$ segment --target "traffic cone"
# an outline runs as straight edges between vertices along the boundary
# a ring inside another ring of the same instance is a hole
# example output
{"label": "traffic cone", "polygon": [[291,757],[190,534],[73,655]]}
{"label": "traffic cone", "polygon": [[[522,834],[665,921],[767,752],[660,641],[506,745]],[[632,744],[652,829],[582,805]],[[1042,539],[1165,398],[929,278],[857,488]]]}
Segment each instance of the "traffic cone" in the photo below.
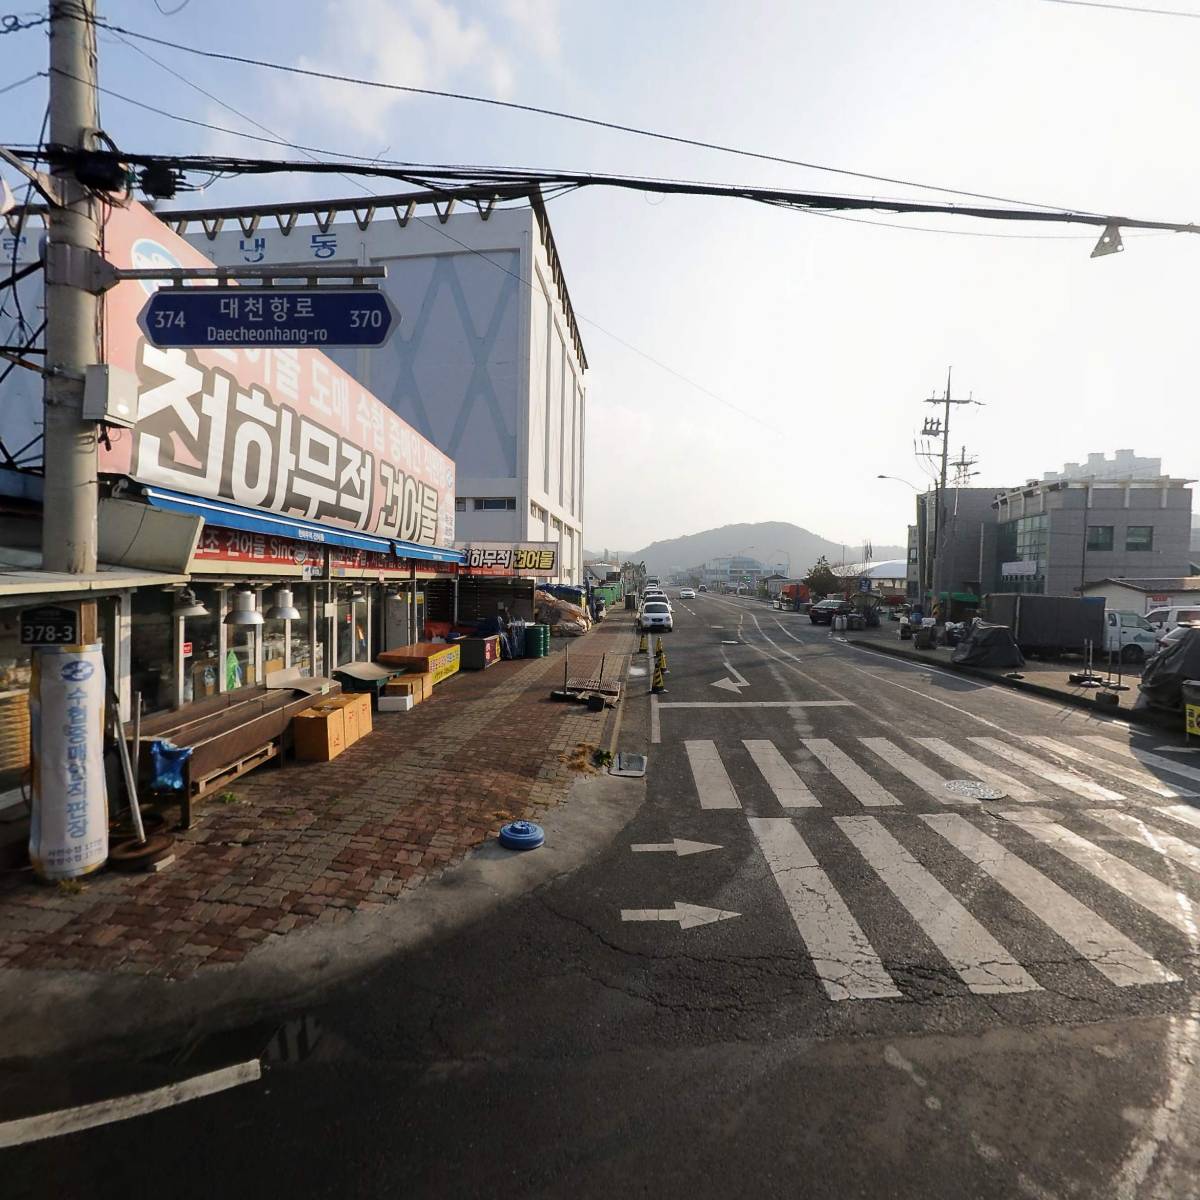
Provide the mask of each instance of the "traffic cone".
{"label": "traffic cone", "polygon": [[656,663],[652,684],[651,694],[659,694],[667,692],[665,682],[661,665]]}
{"label": "traffic cone", "polygon": [[648,653],[648,642],[647,635],[643,632],[641,635],[637,653],[641,654]]}
{"label": "traffic cone", "polygon": [[663,654],[663,644],[661,635],[657,635],[655,641],[655,656]]}
{"label": "traffic cone", "polygon": [[665,649],[660,645],[656,657],[656,664],[662,670],[664,674],[669,673],[669,668],[667,662],[667,655]]}

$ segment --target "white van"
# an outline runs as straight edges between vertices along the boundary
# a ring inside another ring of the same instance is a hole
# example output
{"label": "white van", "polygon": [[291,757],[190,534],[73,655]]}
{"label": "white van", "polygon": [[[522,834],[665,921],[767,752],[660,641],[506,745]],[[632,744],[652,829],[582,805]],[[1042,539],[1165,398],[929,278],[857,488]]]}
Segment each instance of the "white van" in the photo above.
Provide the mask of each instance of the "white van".
{"label": "white van", "polygon": [[1169,632],[1181,624],[1200,623],[1200,603],[1189,606],[1167,607],[1158,607],[1147,612],[1145,619],[1160,633]]}
{"label": "white van", "polygon": [[1119,653],[1122,662],[1134,664],[1140,663],[1156,652],[1156,633],[1148,619],[1134,612],[1107,609],[1104,648],[1106,653]]}

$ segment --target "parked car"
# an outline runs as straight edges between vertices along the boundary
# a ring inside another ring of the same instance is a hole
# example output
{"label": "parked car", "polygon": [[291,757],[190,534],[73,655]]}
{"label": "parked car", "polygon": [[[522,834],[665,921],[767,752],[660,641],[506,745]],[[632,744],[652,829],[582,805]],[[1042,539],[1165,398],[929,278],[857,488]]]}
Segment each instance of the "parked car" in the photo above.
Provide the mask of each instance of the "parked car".
{"label": "parked car", "polygon": [[690,587],[685,587],[680,589],[680,599],[694,599],[696,596],[696,590]]}
{"label": "parked car", "polygon": [[812,605],[809,610],[810,621],[815,624],[831,624],[833,616],[842,615],[848,615],[852,610],[852,606],[848,601],[839,599],[827,599]]}
{"label": "parked car", "polygon": [[1183,638],[1191,629],[1200,628],[1200,622],[1190,622],[1185,624],[1179,624],[1167,632],[1159,634],[1156,639],[1156,646],[1159,651]]}
{"label": "parked car", "polygon": [[708,590],[706,585],[701,584],[698,588],[698,592],[707,592]]}
{"label": "parked car", "polygon": [[642,608],[638,615],[638,627],[640,632],[647,632],[654,629],[664,630],[668,632],[673,631],[673,619],[669,604],[664,601],[656,600],[649,600],[643,604]]}
{"label": "parked car", "polygon": [[1200,605],[1193,605],[1185,607],[1180,606],[1168,607],[1159,607],[1151,610],[1145,614],[1146,621],[1160,633],[1167,633],[1181,624],[1200,623]]}

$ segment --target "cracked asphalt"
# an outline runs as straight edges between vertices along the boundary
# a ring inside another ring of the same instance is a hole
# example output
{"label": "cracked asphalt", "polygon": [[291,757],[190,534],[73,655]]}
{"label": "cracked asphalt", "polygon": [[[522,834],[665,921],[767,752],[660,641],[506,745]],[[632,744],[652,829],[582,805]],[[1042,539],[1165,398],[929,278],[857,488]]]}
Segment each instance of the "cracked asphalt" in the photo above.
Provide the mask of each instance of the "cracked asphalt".
{"label": "cracked asphalt", "polygon": [[[382,963],[302,1013],[261,1012],[261,1030],[303,1016],[312,1053],[268,1064],[263,1081],[141,1119],[5,1153],[5,1195],[82,1197],[161,1193],[171,1196],[652,1197],[1200,1197],[1200,1004],[1200,877],[1155,848],[1089,824],[1085,809],[1120,808],[1161,827],[1150,796],[1080,762],[1052,765],[1124,795],[1106,806],[1007,762],[1003,768],[1038,791],[1037,810],[1173,889],[1186,919],[1172,922],[1016,826],[1013,800],[949,806],[859,746],[858,738],[887,738],[948,779],[966,772],[932,758],[917,739],[939,738],[981,759],[987,756],[970,738],[1107,736],[1121,746],[1171,743],[1066,707],[856,650],[802,617],[727,596],[676,602],[676,632],[666,638],[669,690],[652,714],[646,675],[631,678],[618,748],[650,752],[646,782],[600,780],[584,806],[637,793],[630,821],[615,839],[598,839],[584,865],[497,905],[481,919]],[[1026,991],[973,991],[937,945],[954,922],[917,920],[847,838],[837,817],[866,817],[877,823],[993,937],[1008,958],[979,954],[974,968],[999,982],[1015,961],[1036,982]],[[977,865],[921,816],[954,812],[1066,893],[1093,941],[1066,938],[1066,916],[1054,908],[1043,921],[1010,891],[1003,856],[987,851]],[[899,803],[870,808],[805,746],[805,740],[832,740]],[[817,801],[787,810],[743,743],[769,740]],[[707,809],[684,744],[714,744],[739,806]],[[1174,981],[1120,986],[1106,975],[1129,951],[1103,939],[1113,929]],[[816,863],[765,855],[751,819],[785,819]],[[670,910],[676,901],[739,915],[686,929],[676,920],[621,920],[622,910]],[[665,844],[677,838],[720,846],[698,854],[631,853],[630,845]],[[896,995],[863,1000],[854,989],[883,972]],[[218,1058],[258,1035],[234,1030],[211,1041]],[[843,910],[862,932],[846,954],[836,951]],[[136,1046],[125,1048],[125,1075],[139,1077]],[[800,926],[830,942],[812,953]],[[1200,829],[1171,828],[1195,847]]]}

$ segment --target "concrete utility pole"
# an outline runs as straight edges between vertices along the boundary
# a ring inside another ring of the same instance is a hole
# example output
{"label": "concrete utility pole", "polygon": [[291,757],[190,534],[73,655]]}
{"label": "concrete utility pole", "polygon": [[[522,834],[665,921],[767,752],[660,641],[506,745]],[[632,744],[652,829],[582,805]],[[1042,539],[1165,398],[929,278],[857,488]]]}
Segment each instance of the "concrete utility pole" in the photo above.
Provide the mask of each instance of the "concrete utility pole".
{"label": "concrete utility pole", "polygon": [[964,399],[953,398],[951,394],[951,379],[952,367],[948,367],[946,390],[943,397],[932,396],[924,403],[944,406],[942,418],[927,418],[922,431],[923,436],[940,436],[942,440],[939,482],[935,498],[934,531],[934,542],[932,568],[932,605],[943,621],[945,614],[941,607],[940,599],[943,588],[944,561],[943,544],[946,523],[945,502],[947,480],[951,406],[975,403],[971,397]]}
{"label": "concrete utility pole", "polygon": [[[68,167],[54,171],[60,202],[49,206],[47,255],[44,408],[44,443],[43,569],[74,574],[94,572],[97,566],[97,426],[82,418],[85,368],[99,361],[99,296],[88,290],[84,260],[101,249],[97,202]],[[95,0],[50,0],[49,143],[73,149],[90,149],[97,124]],[[84,644],[97,639],[95,602],[81,603],[79,638]]]}

